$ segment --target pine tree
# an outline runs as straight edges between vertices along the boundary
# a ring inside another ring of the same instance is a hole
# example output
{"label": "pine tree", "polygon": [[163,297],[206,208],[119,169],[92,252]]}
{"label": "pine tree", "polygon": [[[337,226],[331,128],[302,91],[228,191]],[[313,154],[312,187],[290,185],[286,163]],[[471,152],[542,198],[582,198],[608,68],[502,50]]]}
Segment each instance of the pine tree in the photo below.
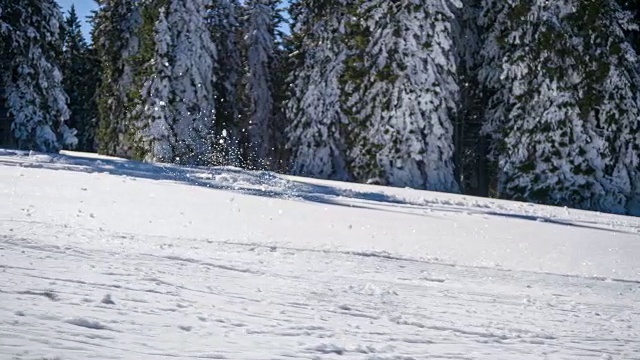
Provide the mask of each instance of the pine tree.
{"label": "pine tree", "polygon": [[31,149],[47,152],[55,152],[64,147],[74,147],[77,143],[74,130],[69,128],[66,123],[69,117],[69,110],[66,104],[67,97],[62,86],[62,76],[59,66],[61,29],[63,25],[63,15],[54,0],[26,0],[17,2],[13,1],[3,1],[1,5],[2,19],[0,26],[3,33],[3,70],[0,87],[4,89],[5,104],[11,124],[11,131],[16,147],[23,149]]}
{"label": "pine tree", "polygon": [[274,139],[271,130],[274,124],[275,111],[274,67],[276,63],[276,54],[277,46],[276,33],[280,19],[278,8],[278,2],[273,0],[250,0],[245,3],[247,15],[245,31],[245,39],[247,54],[246,84],[245,88],[248,105],[248,114],[247,112],[249,138],[248,151],[249,162],[256,168],[273,168],[274,156]]}
{"label": "pine tree", "polygon": [[139,134],[148,148],[144,155],[146,160],[169,162],[190,165],[210,165],[215,163],[212,152],[215,145],[214,123],[216,118],[215,109],[215,80],[217,51],[208,31],[206,21],[206,11],[209,1],[205,0],[169,0],[166,7],[160,8],[158,20],[154,28],[154,54],[148,75],[143,82],[140,103],[144,105],[137,121]]}
{"label": "pine tree", "polygon": [[125,157],[130,157],[132,153],[132,141],[131,114],[129,93],[132,86],[135,72],[131,65],[131,60],[139,50],[138,30],[141,24],[140,0],[95,0],[100,7],[93,17],[93,42],[101,67],[100,71],[102,79],[98,92],[99,127],[97,137],[99,152],[104,154]]}
{"label": "pine tree", "polygon": [[344,108],[350,119],[349,141],[351,165],[355,178],[360,181],[374,179],[390,185],[412,187],[440,191],[457,192],[459,188],[455,178],[453,152],[453,122],[456,116],[459,93],[457,82],[457,59],[453,44],[453,14],[449,6],[461,6],[456,2],[449,4],[442,2],[405,0],[393,2],[383,0],[355,1],[349,26],[349,42],[356,52],[347,59],[347,70],[343,77],[345,92]]}
{"label": "pine tree", "polygon": [[638,30],[638,24],[634,23],[633,14],[622,9],[615,0],[594,0],[577,4],[577,11],[567,17],[567,21],[577,38],[581,40],[584,55],[577,58],[585,75],[586,85],[582,93],[581,111],[588,120],[595,123],[596,134],[603,136],[607,151],[600,153],[605,163],[605,178],[601,180],[606,190],[606,196],[601,196],[594,209],[640,215],[640,82],[638,57],[626,33]]}
{"label": "pine tree", "polygon": [[11,30],[11,26],[8,22],[4,15],[8,0],[0,0],[0,146],[7,147],[11,146],[13,142],[13,137],[10,130],[11,124],[6,106],[6,102],[4,84],[8,82],[9,68],[9,55],[11,42],[9,36]]}
{"label": "pine tree", "polygon": [[287,130],[288,142],[287,146],[291,151],[291,172],[295,174],[337,180],[350,180],[351,175],[347,168],[347,159],[344,129],[347,119],[341,108],[340,101],[341,93],[339,79],[344,69],[344,62],[349,53],[344,41],[345,3],[341,0],[300,0],[291,4],[291,14],[293,21],[293,35],[295,46],[292,56],[296,58],[295,68],[290,81],[291,94],[286,106],[287,117],[290,124]]}
{"label": "pine tree", "polygon": [[214,132],[217,140],[214,151],[215,165],[229,165],[240,166],[243,161],[243,143],[249,142],[244,119],[243,102],[241,91],[241,85],[243,76],[242,43],[242,7],[237,0],[212,0],[208,8],[207,19],[214,43],[218,46],[219,53],[225,55],[218,58],[216,65],[216,71],[214,75],[216,96],[216,121],[214,125]]}
{"label": "pine tree", "polygon": [[[480,22],[486,32],[483,40],[481,80],[491,94],[485,131],[494,137],[493,153],[500,167],[499,188],[502,196],[514,199],[589,209],[624,212],[630,191],[629,177],[619,178],[623,170],[632,172],[637,161],[630,150],[637,146],[632,139],[637,133],[637,95],[633,54],[617,25],[622,13],[612,0],[543,2],[483,0]],[[622,136],[622,144],[612,140]]]}
{"label": "pine tree", "polygon": [[486,115],[487,123],[484,131],[493,136],[495,142],[493,153],[499,163],[499,191],[501,196],[521,200],[587,207],[589,193],[598,193],[603,190],[593,175],[602,171],[593,157],[600,149],[598,143],[589,145],[590,139],[594,138],[593,130],[579,118],[577,94],[571,89],[580,82],[581,75],[569,53],[552,51],[562,41],[565,48],[569,46],[567,39],[561,36],[563,30],[556,27],[558,16],[541,3],[524,1],[504,2],[496,0],[484,0],[480,20],[485,32],[482,54],[484,67],[481,71],[482,81],[492,94]]}
{"label": "pine tree", "polygon": [[78,150],[87,151],[95,151],[95,134],[97,126],[97,106],[95,99],[99,75],[94,56],[91,49],[87,44],[82,34],[81,25],[76,13],[74,5],[72,6],[65,21],[66,27],[63,38],[63,57],[61,66],[64,78],[63,82],[65,91],[69,97],[69,107],[70,113],[69,126],[78,130]]}
{"label": "pine tree", "polygon": [[283,34],[280,46],[276,47],[270,72],[272,75],[274,105],[273,116],[269,128],[272,155],[271,170],[281,172],[287,172],[290,168],[289,162],[291,155],[287,146],[287,129],[288,125],[286,113],[286,107],[289,87],[288,78],[292,71],[294,62],[290,60],[289,55],[291,52],[291,37]]}
{"label": "pine tree", "polygon": [[[168,26],[166,22],[166,0],[151,0],[143,3],[140,8],[141,22],[136,35],[139,40],[139,48],[135,55],[131,57],[129,63],[134,73],[131,87],[128,98],[128,107],[131,111],[130,136],[132,144],[131,158],[141,161],[146,160],[168,163],[174,161],[172,149],[163,147],[159,144],[163,142],[163,135],[168,134],[169,125],[166,121],[166,111],[165,107],[168,102],[168,95],[166,91],[162,92],[156,90],[160,85],[166,83],[171,73],[170,65],[167,56],[169,47],[168,40]],[[156,124],[157,129],[152,132],[150,128],[151,124]]]}
{"label": "pine tree", "polygon": [[140,32],[141,46],[140,51],[134,59],[136,66],[139,70],[134,81],[135,94],[133,100],[135,123],[135,142],[134,158],[151,161],[167,163],[176,162],[178,154],[175,153],[175,145],[178,141],[171,122],[172,110],[169,90],[172,71],[169,53],[173,46],[166,14],[166,1],[155,1],[146,3],[142,11],[143,21]]}
{"label": "pine tree", "polygon": [[460,89],[460,98],[458,115],[454,125],[455,161],[457,178],[464,193],[479,196],[488,196],[490,192],[489,180],[493,174],[493,168],[487,157],[488,153],[489,140],[481,131],[484,120],[483,115],[486,104],[486,100],[478,81],[478,74],[480,46],[480,30],[477,25],[480,0],[462,0],[463,8],[455,10],[456,20],[454,24],[455,42],[459,60],[458,71],[458,82]]}

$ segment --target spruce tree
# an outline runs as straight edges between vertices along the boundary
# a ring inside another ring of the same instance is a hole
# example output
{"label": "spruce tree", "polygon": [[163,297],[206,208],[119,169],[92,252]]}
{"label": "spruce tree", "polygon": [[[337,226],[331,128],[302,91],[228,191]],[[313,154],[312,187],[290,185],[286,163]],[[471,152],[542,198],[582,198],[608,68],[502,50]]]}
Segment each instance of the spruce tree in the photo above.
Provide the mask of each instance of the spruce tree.
{"label": "spruce tree", "polygon": [[373,179],[393,186],[403,186],[440,191],[457,192],[459,188],[455,178],[453,152],[453,122],[456,115],[459,97],[459,88],[457,84],[457,60],[453,43],[454,35],[452,25],[454,15],[450,7],[461,6],[455,2],[450,5],[444,2],[402,0],[394,2],[383,0],[359,0],[352,7],[348,36],[354,54],[347,59],[347,69],[342,79],[345,92],[343,104],[350,121],[349,130],[350,166],[357,181]]}
{"label": "spruce tree", "polygon": [[600,152],[606,167],[602,181],[607,195],[597,197],[599,203],[593,205],[594,209],[622,213],[632,213],[640,216],[640,80],[638,72],[640,68],[636,52],[627,33],[639,30],[631,12],[626,11],[614,0],[595,0],[577,3],[577,11],[567,16],[567,22],[584,48],[583,55],[577,58],[585,76],[585,86],[582,90],[581,112],[590,122],[594,123],[597,134],[604,138],[606,152]]}
{"label": "spruce tree", "polygon": [[131,124],[130,93],[132,86],[135,72],[131,65],[132,59],[139,50],[138,30],[141,24],[140,0],[95,0],[100,7],[92,19],[93,27],[92,39],[98,59],[101,65],[100,71],[102,79],[98,92],[99,129],[97,135],[98,151],[103,154],[124,157],[130,157],[132,153],[132,129]]}
{"label": "spruce tree", "polygon": [[243,109],[244,105],[241,92],[242,80],[244,75],[242,55],[244,51],[242,44],[242,7],[237,0],[212,0],[208,8],[207,17],[209,29],[220,54],[225,54],[217,59],[216,65],[216,72],[211,76],[214,80],[216,95],[216,121],[214,125],[214,132],[216,140],[214,151],[214,165],[241,165],[246,157],[243,153],[243,149],[249,141]]}
{"label": "spruce tree", "polygon": [[483,117],[486,100],[478,81],[478,74],[481,33],[477,23],[480,0],[462,0],[462,8],[455,11],[456,17],[454,25],[455,40],[454,46],[457,51],[458,63],[458,82],[460,89],[460,99],[458,112],[454,126],[455,161],[457,178],[464,193],[479,196],[488,196],[491,190],[489,185],[494,169],[488,158],[489,139],[482,133]]}
{"label": "spruce tree", "polygon": [[9,69],[9,62],[10,40],[9,35],[11,27],[4,15],[8,0],[0,0],[0,146],[7,147],[11,146],[13,142],[13,137],[10,130],[11,126],[8,116],[8,111],[6,102],[4,84],[8,81]]}
{"label": "spruce tree", "polygon": [[286,106],[287,119],[290,125],[287,129],[288,142],[287,146],[291,152],[291,172],[295,174],[335,180],[351,180],[351,175],[347,167],[347,155],[344,128],[348,120],[340,105],[341,92],[339,80],[344,68],[344,62],[349,54],[344,37],[344,24],[346,20],[345,4],[343,0],[300,0],[291,4],[291,14],[293,21],[293,37],[295,45],[292,55],[296,61],[290,82],[290,97]]}
{"label": "spruce tree", "polygon": [[0,23],[3,47],[3,72],[0,79],[0,88],[4,89],[5,106],[11,125],[11,132],[15,145],[21,149],[30,149],[47,152],[55,152],[63,148],[73,148],[77,143],[74,130],[69,128],[66,123],[69,117],[69,110],[67,106],[67,98],[62,85],[62,75],[59,67],[61,30],[63,25],[63,17],[59,7],[54,0],[27,0],[18,2],[5,0],[1,4],[2,19]]}
{"label": "spruce tree", "polygon": [[482,66],[480,77],[491,97],[487,110],[485,131],[494,137],[493,153],[500,167],[499,188],[502,197],[535,202],[617,212],[624,212],[630,197],[632,178],[637,161],[632,149],[637,148],[637,89],[635,56],[625,40],[620,27],[624,14],[613,0],[582,1],[568,0],[545,2],[483,0],[480,21],[485,33],[482,45]]}
{"label": "spruce tree", "polygon": [[70,113],[69,126],[77,129],[78,144],[77,149],[83,151],[95,151],[95,134],[97,126],[97,106],[95,99],[99,75],[93,52],[86,42],[82,34],[81,25],[76,13],[74,5],[72,6],[65,21],[65,29],[63,39],[63,57],[61,66],[64,78],[63,82],[65,91],[69,97],[69,107]]}
{"label": "spruce tree", "polygon": [[209,4],[209,0],[168,0],[166,7],[159,8],[159,17],[154,27],[153,55],[146,78],[142,82],[141,100],[142,110],[136,110],[138,135],[148,147],[144,153],[145,160],[169,162],[190,165],[210,165],[215,163],[213,151],[216,139],[214,131],[215,114],[215,80],[217,53],[216,47],[211,38],[206,23],[206,9]]}
{"label": "spruce tree", "polygon": [[291,46],[290,36],[286,36],[282,33],[282,39],[280,46],[276,47],[270,72],[272,75],[273,92],[274,103],[273,116],[269,128],[271,143],[271,170],[281,172],[287,172],[290,168],[290,153],[287,147],[287,135],[286,131],[288,125],[286,113],[286,105],[288,98],[288,86],[289,88],[288,78],[290,73],[291,75],[294,62],[290,60],[289,55],[291,52],[290,44]]}
{"label": "spruce tree", "polygon": [[[161,92],[156,90],[161,84],[165,84],[170,76],[171,71],[167,56],[169,46],[168,41],[168,26],[166,22],[166,0],[154,0],[143,3],[140,9],[141,23],[136,35],[139,40],[139,50],[130,60],[130,66],[135,70],[128,100],[128,106],[131,110],[131,118],[130,131],[132,143],[131,158],[142,161],[146,160],[162,162],[173,162],[172,149],[164,149],[159,144],[163,142],[163,135],[168,133],[169,124],[161,125],[166,119],[166,106],[168,102],[167,91]],[[155,123],[159,128],[152,133],[149,125]],[[152,149],[155,145],[156,149]]]}
{"label": "spruce tree", "polygon": [[248,107],[247,115],[249,140],[248,149],[248,157],[252,166],[258,168],[271,168],[274,161],[274,139],[271,131],[274,125],[275,110],[274,69],[275,71],[277,44],[276,33],[280,17],[277,7],[278,2],[273,0],[251,0],[246,2],[245,46],[247,50],[247,55],[245,95]]}
{"label": "spruce tree", "polygon": [[[581,80],[581,74],[567,49],[567,39],[561,36],[563,29],[553,26],[559,17],[541,3],[524,1],[504,2],[496,0],[484,0],[480,20],[485,32],[485,38],[482,46],[483,68],[480,73],[482,81],[492,95],[487,110],[485,132],[493,136],[495,142],[493,153],[499,165],[499,191],[501,196],[512,199],[587,207],[589,193],[603,191],[594,175],[602,170],[593,157],[593,152],[584,148],[594,136],[592,128],[579,117],[577,94],[571,89]],[[565,47],[564,51],[558,52],[553,49]],[[563,41],[563,47],[556,46]],[[600,150],[596,142],[596,152]]]}

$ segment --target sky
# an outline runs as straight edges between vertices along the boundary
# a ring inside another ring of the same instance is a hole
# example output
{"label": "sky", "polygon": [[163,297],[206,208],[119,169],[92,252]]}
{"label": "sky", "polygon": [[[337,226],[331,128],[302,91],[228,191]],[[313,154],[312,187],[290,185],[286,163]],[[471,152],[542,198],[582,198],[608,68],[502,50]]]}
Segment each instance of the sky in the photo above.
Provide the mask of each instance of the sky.
{"label": "sky", "polygon": [[97,10],[98,7],[95,1],[91,0],[57,0],[63,11],[66,16],[71,6],[75,5],[77,14],[79,18],[82,22],[83,28],[83,32],[86,40],[90,42],[90,25],[87,20],[87,17],[91,15],[91,10]]}

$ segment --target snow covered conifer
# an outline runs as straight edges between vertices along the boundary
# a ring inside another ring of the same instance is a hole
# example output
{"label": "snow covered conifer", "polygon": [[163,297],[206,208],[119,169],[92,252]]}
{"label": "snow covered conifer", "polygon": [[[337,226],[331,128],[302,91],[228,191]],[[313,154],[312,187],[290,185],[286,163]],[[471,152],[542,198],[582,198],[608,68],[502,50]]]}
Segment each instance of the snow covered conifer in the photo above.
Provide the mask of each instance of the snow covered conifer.
{"label": "snow covered conifer", "polygon": [[16,147],[23,149],[31,149],[48,152],[54,152],[64,147],[74,147],[77,143],[74,130],[69,128],[66,123],[69,117],[69,110],[67,106],[67,98],[62,85],[62,76],[58,63],[61,46],[60,42],[63,17],[55,0],[26,0],[24,1],[3,1],[1,7],[2,19],[0,23],[3,41],[3,72],[0,79],[0,85],[4,90],[6,110],[11,122],[11,131]]}
{"label": "snow covered conifer", "polygon": [[282,40],[279,45],[275,50],[272,64],[270,71],[272,75],[272,80],[274,95],[274,114],[271,122],[269,128],[271,143],[271,160],[270,169],[274,171],[283,172],[287,172],[290,168],[289,164],[290,156],[289,149],[287,149],[287,135],[286,130],[288,126],[286,111],[288,96],[289,85],[288,80],[289,76],[292,72],[293,62],[289,57],[291,51],[289,50],[291,36],[283,35]]}
{"label": "snow covered conifer", "polygon": [[581,1],[573,0],[545,2],[483,0],[480,22],[485,31],[482,49],[481,79],[491,96],[487,113],[485,131],[494,137],[494,155],[500,167],[499,190],[504,197],[535,202],[624,213],[637,162],[631,149],[637,147],[637,90],[635,56],[626,42],[618,25],[622,15],[614,0]]}
{"label": "snow covered conifer", "polygon": [[483,67],[480,74],[483,82],[492,92],[487,113],[485,131],[495,138],[494,153],[500,169],[499,190],[502,197],[529,201],[583,207],[589,207],[590,194],[604,191],[595,175],[603,170],[598,159],[603,144],[591,141],[596,138],[593,128],[580,117],[578,94],[572,89],[582,81],[582,74],[570,52],[570,40],[562,35],[563,30],[560,16],[570,10],[566,1],[549,6],[542,2],[483,0],[483,7],[479,22],[485,29],[485,37],[482,48]]}
{"label": "snow covered conifer", "polygon": [[216,121],[214,125],[215,136],[217,140],[214,149],[214,165],[242,165],[242,144],[248,136],[245,126],[242,95],[240,90],[244,72],[242,56],[242,7],[237,0],[212,0],[208,7],[207,18],[210,32],[221,56],[216,61],[216,71],[213,75],[216,94]]}
{"label": "snow covered conifer", "polygon": [[340,103],[341,93],[339,79],[344,69],[344,61],[349,54],[344,42],[345,0],[300,0],[292,4],[293,36],[297,47],[294,53],[296,64],[291,80],[291,96],[287,104],[287,115],[290,125],[287,130],[289,140],[287,145],[291,152],[291,171],[295,174],[338,180],[350,180],[351,175],[347,167],[346,148],[344,128],[348,120],[343,112]]}
{"label": "snow covered conifer", "polygon": [[81,25],[76,13],[74,5],[72,6],[65,21],[65,28],[63,39],[63,55],[61,65],[64,78],[63,82],[65,91],[69,97],[69,107],[70,113],[69,126],[77,130],[78,144],[77,149],[84,151],[94,151],[95,133],[97,126],[97,105],[95,101],[96,90],[99,76],[97,66],[92,49],[87,44],[82,34]]}
{"label": "snow covered conifer", "polygon": [[246,89],[246,96],[248,104],[248,112],[247,116],[249,137],[248,154],[250,161],[254,167],[268,167],[273,160],[273,141],[270,131],[275,114],[273,73],[276,51],[276,29],[278,25],[279,13],[277,6],[278,2],[273,0],[251,0],[246,2],[247,18],[245,28],[245,45],[247,50]]}
{"label": "snow covered conifer", "polygon": [[345,92],[343,106],[350,119],[349,142],[351,166],[356,180],[381,179],[385,184],[451,192],[459,191],[454,172],[453,120],[456,114],[459,95],[457,80],[457,60],[453,40],[452,24],[454,16],[451,7],[460,7],[460,2],[420,1],[404,0],[392,2],[384,0],[356,1],[352,7],[348,40],[355,53],[346,59],[347,69],[342,79]]}
{"label": "snow covered conifer", "polygon": [[100,7],[92,19],[93,27],[92,39],[101,67],[101,73],[102,79],[98,93],[99,128],[97,133],[98,151],[104,154],[125,157],[130,157],[132,152],[131,135],[131,114],[129,94],[133,83],[135,70],[131,65],[131,59],[139,52],[139,42],[138,33],[141,22],[141,0],[95,0]]}
{"label": "snow covered conifer", "polygon": [[142,23],[139,31],[140,51],[132,58],[132,62],[137,69],[133,83],[133,89],[130,101],[133,111],[132,133],[133,143],[132,158],[140,160],[145,160],[169,163],[174,161],[173,148],[170,144],[171,138],[175,143],[175,136],[171,137],[171,127],[167,120],[167,106],[169,102],[168,83],[171,76],[171,66],[168,56],[168,51],[172,45],[166,18],[166,1],[149,1],[141,8]]}
{"label": "snow covered conifer", "polygon": [[458,82],[460,89],[460,98],[456,120],[454,124],[455,161],[457,177],[463,193],[480,196],[488,196],[490,191],[490,175],[492,168],[488,157],[487,159],[489,143],[487,136],[482,133],[483,118],[486,101],[478,80],[478,72],[480,45],[480,32],[477,25],[479,0],[462,0],[462,8],[455,11],[456,17],[454,25],[455,45],[458,55]]}
{"label": "snow covered conifer", "polygon": [[11,30],[11,26],[4,17],[8,0],[0,0],[0,146],[7,147],[13,143],[13,136],[11,133],[11,121],[7,116],[8,109],[6,108],[6,104],[4,84],[8,81],[9,69],[10,69],[9,58],[10,41],[9,34]]}
{"label": "snow covered conifer", "polygon": [[592,206],[597,210],[640,215],[640,78],[638,72],[640,68],[637,55],[630,40],[626,35],[626,31],[638,31],[638,24],[634,23],[633,14],[622,9],[615,0],[594,0],[577,2],[577,11],[567,16],[567,20],[584,48],[583,55],[577,58],[585,74],[585,85],[582,93],[581,106],[582,113],[589,121],[595,123],[596,133],[604,138],[607,150],[601,153],[605,167],[604,179],[601,180],[606,190],[606,195],[598,197],[599,202]]}
{"label": "snow covered conifer", "polygon": [[149,145],[145,155],[146,160],[169,162],[190,165],[211,165],[214,161],[212,152],[215,146],[214,123],[216,118],[215,109],[215,64],[217,57],[216,47],[212,40],[206,24],[206,11],[209,0],[169,0],[166,8],[161,8],[154,30],[154,53],[148,74],[142,83],[141,102],[143,109],[138,117],[137,134]]}

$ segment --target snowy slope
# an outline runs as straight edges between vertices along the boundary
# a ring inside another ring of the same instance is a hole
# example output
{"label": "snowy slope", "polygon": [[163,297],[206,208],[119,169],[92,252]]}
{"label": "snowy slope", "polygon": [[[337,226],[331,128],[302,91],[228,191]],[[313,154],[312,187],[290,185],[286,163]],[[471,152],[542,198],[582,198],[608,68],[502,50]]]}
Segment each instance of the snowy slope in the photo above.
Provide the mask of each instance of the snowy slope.
{"label": "snowy slope", "polygon": [[74,152],[56,156],[0,150],[0,359],[161,359],[165,358],[272,359],[640,359],[640,219],[557,208],[420,191],[313,180],[230,168],[202,169],[138,163]]}

